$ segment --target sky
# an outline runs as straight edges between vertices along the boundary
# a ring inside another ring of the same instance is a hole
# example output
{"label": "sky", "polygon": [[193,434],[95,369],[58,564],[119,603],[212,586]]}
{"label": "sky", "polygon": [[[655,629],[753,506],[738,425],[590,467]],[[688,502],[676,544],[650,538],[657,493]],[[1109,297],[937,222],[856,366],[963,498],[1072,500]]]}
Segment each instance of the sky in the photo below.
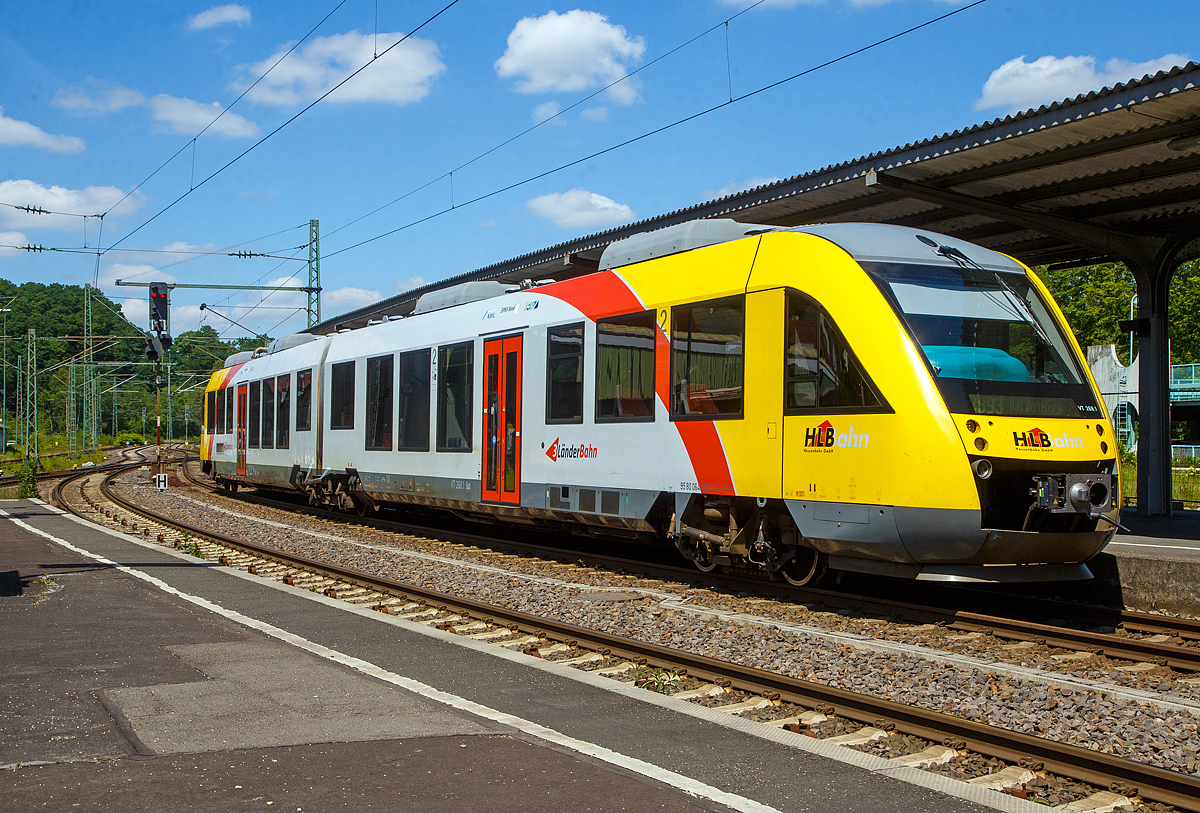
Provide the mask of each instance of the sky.
{"label": "sky", "polygon": [[[294,0],[284,3],[129,0],[47,2],[6,4],[0,19],[0,279],[77,285],[95,281],[138,327],[147,328],[146,289],[114,282],[292,286],[306,285],[310,219],[321,223],[322,316],[326,319],[403,291],[591,233],[958,129],[1199,59],[1200,3],[1028,0],[852,0],[692,0],[688,2],[586,2],[578,7],[517,0]],[[303,293],[176,289],[171,297],[173,333],[209,324],[227,338],[255,333],[279,336],[305,328]],[[759,94],[744,95],[956,10],[946,19]],[[690,120],[595,157],[587,157],[692,116]],[[73,251],[24,252],[25,244]],[[239,251],[271,256],[229,257]]]}

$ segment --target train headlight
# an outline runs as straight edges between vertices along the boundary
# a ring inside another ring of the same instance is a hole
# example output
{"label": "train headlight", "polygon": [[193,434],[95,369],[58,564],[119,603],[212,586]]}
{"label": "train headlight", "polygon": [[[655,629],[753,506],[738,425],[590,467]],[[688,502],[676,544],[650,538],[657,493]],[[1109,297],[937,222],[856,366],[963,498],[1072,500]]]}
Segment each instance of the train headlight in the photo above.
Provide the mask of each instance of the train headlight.
{"label": "train headlight", "polygon": [[978,432],[980,427],[977,421],[971,419],[966,422],[966,427],[969,432],[974,433]]}
{"label": "train headlight", "polygon": [[979,437],[974,440],[974,444],[977,449],[982,452],[986,450],[988,446],[987,442],[983,437]]}
{"label": "train headlight", "polygon": [[993,474],[993,466],[989,459],[980,458],[972,463],[972,467],[977,477],[981,479],[987,479]]}

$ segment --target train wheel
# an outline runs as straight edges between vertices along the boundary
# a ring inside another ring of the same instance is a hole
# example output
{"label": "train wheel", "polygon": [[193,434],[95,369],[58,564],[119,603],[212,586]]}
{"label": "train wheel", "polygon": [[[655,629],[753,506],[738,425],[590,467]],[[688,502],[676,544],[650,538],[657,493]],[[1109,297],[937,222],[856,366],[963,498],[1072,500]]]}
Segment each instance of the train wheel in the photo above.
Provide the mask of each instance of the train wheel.
{"label": "train wheel", "polygon": [[355,501],[355,512],[359,517],[364,518],[371,516],[373,511],[371,506],[363,502]]}
{"label": "train wheel", "polygon": [[824,555],[816,550],[805,548],[797,548],[797,556],[779,570],[788,583],[797,587],[816,585],[825,574],[826,564]]}

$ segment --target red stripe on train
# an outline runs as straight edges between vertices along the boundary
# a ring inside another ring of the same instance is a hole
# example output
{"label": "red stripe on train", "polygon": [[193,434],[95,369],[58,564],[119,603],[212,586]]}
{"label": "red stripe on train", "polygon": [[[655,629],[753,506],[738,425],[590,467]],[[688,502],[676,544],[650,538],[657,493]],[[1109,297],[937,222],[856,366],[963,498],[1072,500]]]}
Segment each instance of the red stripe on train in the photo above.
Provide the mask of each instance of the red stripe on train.
{"label": "red stripe on train", "polygon": [[[646,309],[623,280],[610,270],[549,285],[537,291],[556,297],[579,310],[592,320],[641,311]],[[709,420],[673,422],[687,451],[702,492],[733,495],[735,491],[727,460],[714,422]],[[670,349],[668,336],[661,329],[656,331],[656,393],[665,410],[670,408]]]}

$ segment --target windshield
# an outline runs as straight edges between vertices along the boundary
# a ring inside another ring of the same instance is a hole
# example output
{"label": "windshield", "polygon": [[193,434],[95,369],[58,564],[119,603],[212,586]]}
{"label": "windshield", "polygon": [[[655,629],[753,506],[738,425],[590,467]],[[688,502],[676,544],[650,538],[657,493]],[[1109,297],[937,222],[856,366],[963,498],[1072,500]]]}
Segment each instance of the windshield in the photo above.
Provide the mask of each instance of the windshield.
{"label": "windshield", "polygon": [[1100,414],[1094,396],[1068,339],[1061,332],[1048,308],[1025,275],[967,267],[951,267],[886,263],[864,264],[896,306],[926,358],[951,412],[1039,417],[1083,417]]}

